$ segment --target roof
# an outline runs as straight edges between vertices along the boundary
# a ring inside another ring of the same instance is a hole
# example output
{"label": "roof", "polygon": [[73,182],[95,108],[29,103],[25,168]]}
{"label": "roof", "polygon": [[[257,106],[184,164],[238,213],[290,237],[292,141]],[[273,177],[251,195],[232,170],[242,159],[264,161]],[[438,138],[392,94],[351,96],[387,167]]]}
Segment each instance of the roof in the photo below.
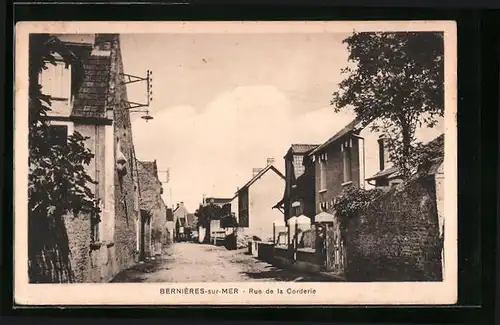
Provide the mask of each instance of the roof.
{"label": "roof", "polygon": [[313,150],[319,146],[320,145],[314,144],[292,144],[289,150],[289,152],[293,153],[294,154],[305,154],[312,150]]}
{"label": "roof", "polygon": [[[426,164],[426,166],[422,166],[427,174],[433,174],[437,173],[439,168],[444,160],[444,134],[441,134],[433,140],[427,143],[424,147],[429,154],[429,164]],[[392,178],[398,176],[398,168],[393,166],[378,172],[365,180],[369,181],[381,178]]]}
{"label": "roof", "polygon": [[444,134],[440,135],[426,145],[426,147],[430,153],[429,169],[427,170],[427,174],[431,175],[438,173],[440,167],[444,161],[444,155],[445,157],[444,148]]}
{"label": "roof", "polygon": [[278,209],[282,207],[283,207],[284,202],[285,198],[283,197],[282,199],[275,204],[272,208],[274,209]]}
{"label": "roof", "polygon": [[90,55],[88,58],[84,59],[82,63],[83,69],[83,80],[75,96],[71,116],[104,118],[106,115],[106,99],[108,94],[111,64],[111,57],[109,56]]}
{"label": "roof", "polygon": [[182,205],[176,207],[173,212],[175,217],[178,218],[183,217],[189,214],[189,213],[186,207]]}
{"label": "roof", "polygon": [[156,161],[151,162],[147,161],[141,161],[136,159],[138,166],[139,164],[142,168],[146,170],[147,174],[149,174],[150,177],[155,179],[157,183],[162,184],[158,177],[158,175],[156,165]]}
{"label": "roof", "polygon": [[310,152],[309,155],[312,155],[317,152],[329,146],[334,143],[339,139],[346,135],[355,131],[356,131],[356,126],[361,122],[357,119],[355,119],[352,121],[325,142]]}
{"label": "roof", "polygon": [[152,161],[139,161],[146,170],[151,174],[157,178],[158,178],[158,172],[156,160]]}
{"label": "roof", "polygon": [[389,178],[392,176],[397,176],[398,168],[394,167],[390,167],[390,168],[385,169],[378,172],[365,180],[369,181],[381,178]]}
{"label": "roof", "polygon": [[273,165],[269,165],[264,168],[247,182],[247,183],[240,188],[237,192],[239,192],[244,189],[251,186],[254,183],[259,179],[266,173],[270,170],[272,170],[279,176],[284,180],[285,180],[285,176],[275,167]]}
{"label": "roof", "polygon": [[230,198],[206,197],[205,200],[208,201],[213,201],[214,204],[219,204],[230,203],[233,199],[234,198]]}

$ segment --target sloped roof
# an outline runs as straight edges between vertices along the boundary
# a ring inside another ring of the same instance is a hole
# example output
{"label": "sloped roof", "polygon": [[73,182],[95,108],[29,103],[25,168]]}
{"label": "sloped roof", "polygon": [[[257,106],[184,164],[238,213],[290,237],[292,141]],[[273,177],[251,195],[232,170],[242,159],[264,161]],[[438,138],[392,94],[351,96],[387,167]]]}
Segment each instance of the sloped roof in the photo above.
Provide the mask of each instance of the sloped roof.
{"label": "sloped roof", "polygon": [[84,117],[91,117],[104,118],[106,115],[106,99],[108,94],[111,65],[111,60],[110,56],[91,55],[87,58],[83,59],[82,66],[83,80],[75,96],[71,116]]}
{"label": "sloped roof", "polygon": [[392,176],[397,176],[398,168],[394,167],[391,167],[380,171],[376,173],[372,176],[366,179],[368,181],[369,181],[381,178],[389,178]]}
{"label": "sloped roof", "polygon": [[307,153],[312,150],[316,149],[319,145],[315,144],[292,144],[289,151],[295,154],[303,154]]}
{"label": "sloped roof", "polygon": [[355,119],[352,121],[334,135],[329,139],[327,141],[320,145],[309,153],[309,155],[312,155],[317,152],[320,151],[325,148],[334,143],[339,139],[348,134],[355,131],[357,125],[361,122],[357,119]]}
{"label": "sloped roof", "polygon": [[277,209],[282,207],[284,203],[284,199],[285,201],[284,196],[282,199],[275,204],[272,208],[275,209],[275,208]]}
{"label": "sloped roof", "polygon": [[145,161],[141,161],[136,159],[138,165],[139,165],[148,173],[146,174],[152,178],[154,178],[157,183],[162,184],[158,177],[156,166],[156,161],[152,162]]}
{"label": "sloped roof", "polygon": [[[422,166],[426,173],[430,175],[437,173],[440,166],[444,160],[444,134],[441,134],[433,140],[427,143],[424,147],[431,155],[430,160],[426,166]],[[365,180],[369,181],[381,178],[393,178],[398,176],[398,168],[393,166],[378,172]]]}
{"label": "sloped roof", "polygon": [[213,201],[214,204],[221,204],[230,203],[233,199],[234,198],[229,198],[211,197],[206,197],[205,200],[208,201]]}
{"label": "sloped roof", "polygon": [[444,155],[445,157],[444,148],[444,134],[440,135],[433,140],[429,142],[426,146],[432,156],[429,162],[430,165],[428,171],[427,169],[427,174],[431,175],[437,173],[441,165],[444,161]]}
{"label": "sloped roof", "polygon": [[273,171],[284,180],[286,178],[285,177],[277,168],[272,165],[269,165],[264,168],[247,182],[246,184],[241,187],[238,191],[239,192],[244,189],[251,186],[254,183],[259,179],[266,173],[271,170]]}
{"label": "sloped roof", "polygon": [[152,175],[156,178],[158,178],[158,173],[156,160],[152,161],[139,161],[146,170]]}
{"label": "sloped roof", "polygon": [[180,207],[176,207],[173,212],[175,217],[177,218],[182,217],[183,219],[186,215],[190,214],[185,206],[178,206]]}

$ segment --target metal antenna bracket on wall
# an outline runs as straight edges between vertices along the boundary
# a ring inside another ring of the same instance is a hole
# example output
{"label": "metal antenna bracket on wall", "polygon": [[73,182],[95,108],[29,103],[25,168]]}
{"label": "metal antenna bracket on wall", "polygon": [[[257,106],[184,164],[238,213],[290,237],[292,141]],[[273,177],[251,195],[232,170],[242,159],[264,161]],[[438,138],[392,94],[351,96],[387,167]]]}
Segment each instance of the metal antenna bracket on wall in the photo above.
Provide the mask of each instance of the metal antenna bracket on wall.
{"label": "metal antenna bracket on wall", "polygon": [[124,78],[123,84],[128,84],[140,82],[146,82],[147,99],[147,103],[141,103],[129,101],[126,101],[129,107],[130,112],[139,112],[146,113],[141,118],[145,119],[146,122],[154,118],[149,114],[149,109],[143,109],[145,108],[149,108],[150,104],[153,100],[152,81],[152,70],[147,70],[146,77],[141,77],[133,75],[122,73],[122,75]]}

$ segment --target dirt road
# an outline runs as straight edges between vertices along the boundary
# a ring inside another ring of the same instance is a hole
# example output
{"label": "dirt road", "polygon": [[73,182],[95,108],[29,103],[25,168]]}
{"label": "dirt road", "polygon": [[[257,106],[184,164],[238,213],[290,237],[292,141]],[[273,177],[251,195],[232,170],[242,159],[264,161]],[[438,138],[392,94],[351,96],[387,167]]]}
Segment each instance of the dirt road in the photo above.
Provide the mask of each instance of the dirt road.
{"label": "dirt road", "polygon": [[295,281],[299,282],[326,281],[326,279],[309,275],[299,274],[294,271],[281,269],[264,262],[258,260],[251,256],[246,254],[246,250],[227,250],[223,247],[210,245],[204,245],[193,243],[176,243],[167,248],[163,256],[151,261],[140,264],[120,273],[112,282],[230,282],[253,281],[263,282],[270,281]]}

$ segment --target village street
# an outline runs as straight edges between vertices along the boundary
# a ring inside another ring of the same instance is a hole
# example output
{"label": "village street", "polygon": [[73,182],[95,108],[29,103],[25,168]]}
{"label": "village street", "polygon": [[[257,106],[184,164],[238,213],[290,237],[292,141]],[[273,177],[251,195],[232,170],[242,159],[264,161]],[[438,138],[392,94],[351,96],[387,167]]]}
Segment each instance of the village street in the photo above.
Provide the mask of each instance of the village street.
{"label": "village street", "polygon": [[281,269],[256,259],[250,255],[246,254],[247,249],[233,250],[227,250],[222,246],[205,245],[193,243],[174,243],[165,250],[164,255],[153,260],[135,266],[118,274],[111,282],[230,282],[253,281],[263,282],[274,281],[315,282],[330,280],[321,277],[308,274],[300,274],[294,271]]}

